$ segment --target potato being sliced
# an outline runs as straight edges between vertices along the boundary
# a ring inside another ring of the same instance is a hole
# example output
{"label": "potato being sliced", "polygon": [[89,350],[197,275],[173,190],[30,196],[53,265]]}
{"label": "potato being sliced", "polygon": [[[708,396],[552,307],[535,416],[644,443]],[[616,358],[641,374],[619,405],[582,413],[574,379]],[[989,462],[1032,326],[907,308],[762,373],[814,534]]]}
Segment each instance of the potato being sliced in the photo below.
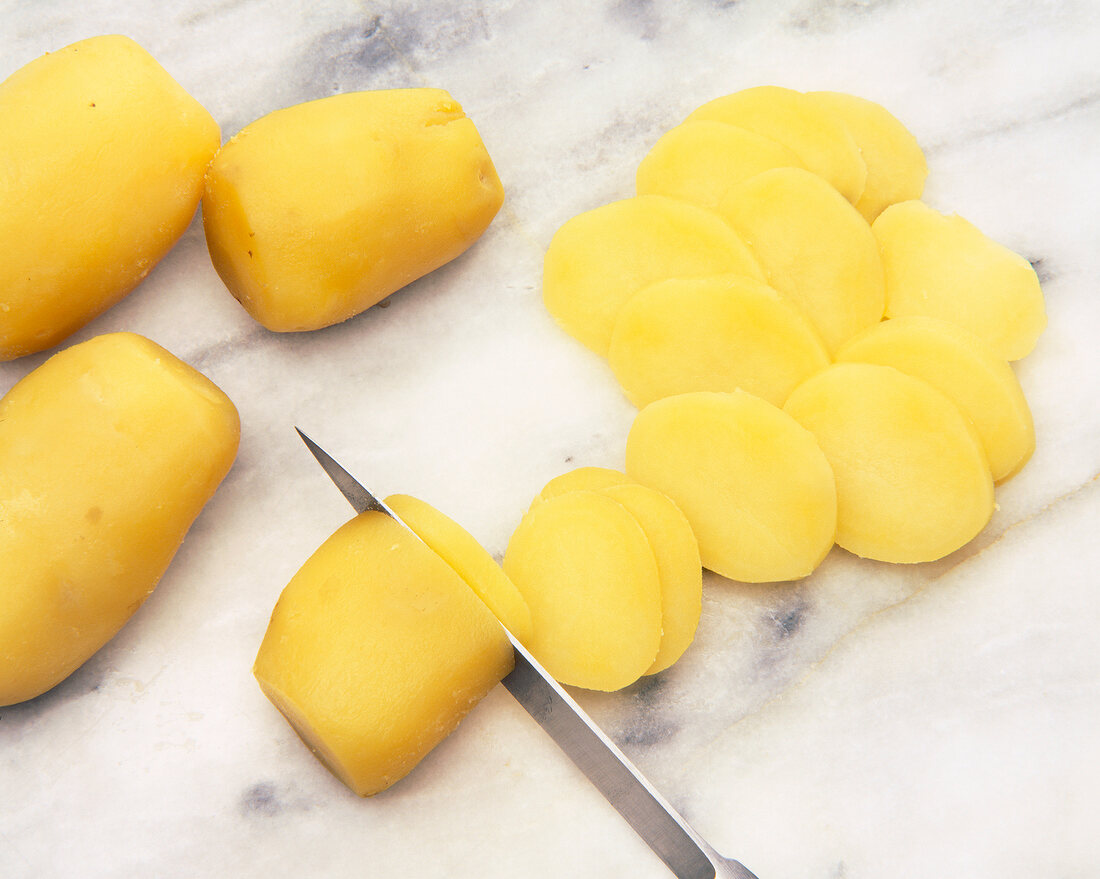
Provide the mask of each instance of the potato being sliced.
{"label": "potato being sliced", "polygon": [[785,145],[744,128],[715,121],[701,120],[685,122],[664,134],[641,162],[636,175],[636,190],[639,195],[652,194],[663,195],[695,203],[713,210],[732,186],[760,172],[777,167],[805,167],[795,152]]}
{"label": "potato being sliced", "polygon": [[531,611],[534,634],[528,648],[559,682],[596,690],[613,691],[632,684],[654,664],[661,641],[661,602],[659,572],[649,540],[636,519],[621,504],[598,492],[573,491],[537,504],[524,516],[509,542],[503,567],[524,597]]}
{"label": "potato being sliced", "polygon": [[545,257],[543,285],[544,305],[565,331],[602,356],[606,356],[618,309],[636,292],[651,283],[675,277],[700,277],[723,273],[739,273],[763,280],[763,275],[751,253],[734,230],[717,215],[698,206],[657,195],[646,195],[614,202],[581,214],[566,222],[553,237]]}
{"label": "potato being sliced", "polygon": [[513,666],[513,650],[495,617],[454,570],[405,528],[383,513],[367,511],[340,527],[305,563],[280,595],[252,671],[264,692],[320,761],[359,796],[370,796],[395,784],[456,727],[462,718]]}
{"label": "potato being sliced", "polygon": [[701,279],[664,281],[643,289],[624,305],[616,322],[608,355],[609,363],[630,401],[641,408],[658,399],[692,391],[733,391],[739,387],[780,407],[794,387],[831,361],[819,336],[799,310],[765,284],[743,276],[727,275]]}
{"label": "potato being sliced", "polygon": [[949,322],[923,317],[900,317],[883,322],[850,341],[837,354],[836,361],[875,363],[892,367],[927,382],[953,401],[975,426],[988,458],[994,481],[1001,481],[1018,472],[1030,457],[1035,447],[1035,434],[1031,413],[1017,378],[1010,365],[993,354],[986,343],[963,328]]}
{"label": "potato being sliced", "polygon": [[502,623],[522,642],[529,642],[531,635],[531,616],[526,604],[519,592],[493,558],[469,532],[438,510],[425,502],[407,495],[392,495],[384,501],[424,542],[455,570]]}
{"label": "potato being sliced", "polygon": [[866,185],[863,194],[854,204],[869,224],[890,204],[920,198],[928,172],[926,160],[917,140],[901,122],[881,105],[857,96],[836,92],[820,91],[806,93],[806,97],[840,118],[858,145],[867,167]]}
{"label": "potato being sliced", "polygon": [[711,101],[691,113],[687,121],[711,120],[739,126],[786,145],[796,153],[805,167],[827,181],[851,203],[857,202],[863,193],[867,175],[867,168],[861,156],[858,144],[840,118],[802,93],[777,86],[763,86],[746,89]]}
{"label": "potato being sliced", "polygon": [[763,172],[734,188],[723,201],[719,211],[743,237],[766,272],[769,284],[800,308],[817,329],[831,353],[849,337],[881,320],[885,304],[885,285],[883,269],[875,238],[863,217],[820,177],[800,169],[786,168]]}
{"label": "potato being sliced", "polygon": [[698,392],[670,397],[652,403],[639,413],[629,434],[626,447],[626,471],[632,478],[669,496],[686,516],[697,538],[703,566],[726,577],[751,583],[796,579],[810,574],[832,547],[836,523],[836,495],[832,471],[813,435],[780,409],[741,390],[733,393]]}
{"label": "potato being sliced", "polygon": [[889,207],[876,219],[872,228],[879,245],[886,279],[886,317],[917,315],[935,317],[957,323],[987,341],[997,357],[1012,361],[1026,356],[1034,347],[1046,324],[1043,295],[1034,269],[1027,260],[989,238],[959,215],[943,215],[919,201],[907,201]]}
{"label": "potato being sliced", "polygon": [[984,527],[993,512],[993,481],[977,432],[954,403],[926,382],[887,366],[844,362],[815,375],[793,392],[784,409],[816,437],[835,473],[838,509],[836,543],[859,556],[888,562],[913,563],[939,559],[964,545]]}
{"label": "potato being sliced", "polygon": [[617,485],[633,483],[632,479],[622,472],[609,468],[590,466],[573,469],[551,479],[543,488],[532,503],[532,507],[538,503],[572,491],[583,490],[594,490]]}

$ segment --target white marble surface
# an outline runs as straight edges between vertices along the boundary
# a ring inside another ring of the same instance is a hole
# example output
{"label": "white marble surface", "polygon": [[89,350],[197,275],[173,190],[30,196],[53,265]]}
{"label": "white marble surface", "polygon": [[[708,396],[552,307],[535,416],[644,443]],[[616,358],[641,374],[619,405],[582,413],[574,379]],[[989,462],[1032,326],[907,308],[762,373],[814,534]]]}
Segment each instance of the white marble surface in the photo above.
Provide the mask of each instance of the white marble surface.
{"label": "white marble surface", "polygon": [[[540,260],[553,230],[572,214],[630,193],[634,166],[659,134],[707,99],[758,83],[850,91],[882,102],[908,124],[928,151],[930,204],[960,213],[1038,265],[1051,321],[1034,354],[1017,366],[1036,419],[1039,448],[1026,470],[999,490],[995,520],[972,546],[939,563],[901,568],[861,561],[836,549],[813,577],[795,585],[749,586],[708,578],[698,643],[670,672],[619,694],[577,696],[705,836],[766,879],[960,876],[1009,878],[1100,876],[1100,649],[1100,547],[1100,353],[1100,235],[1095,204],[1100,193],[1100,16],[1096,3],[886,2],[843,0],[445,4],[208,0],[197,2],[0,2],[0,66],[4,75],[43,52],[98,33],[124,32],[143,44],[219,119],[226,137],[268,110],[342,90],[424,84],[448,88],[478,125],[507,188],[507,204],[484,238],[465,256],[347,324],[309,335],[275,336],[256,326],[225,291],[210,265],[198,222],[134,294],[74,338],[127,328],[148,335],[206,372],[237,402],[244,423],[240,457],[154,595],[120,634],[66,683],[32,702],[0,710],[0,875],[3,879],[268,876],[662,877],[665,869],[499,687],[410,778],[372,801],[355,799],[317,765],[256,687],[249,670],[274,600],[292,573],[349,512],[292,432],[303,426],[379,493],[410,492],[437,504],[499,554],[527,504],[546,479],[576,464],[620,465],[632,413],[604,363],[557,330],[539,302]],[[41,354],[0,366],[0,393],[46,358]]]}

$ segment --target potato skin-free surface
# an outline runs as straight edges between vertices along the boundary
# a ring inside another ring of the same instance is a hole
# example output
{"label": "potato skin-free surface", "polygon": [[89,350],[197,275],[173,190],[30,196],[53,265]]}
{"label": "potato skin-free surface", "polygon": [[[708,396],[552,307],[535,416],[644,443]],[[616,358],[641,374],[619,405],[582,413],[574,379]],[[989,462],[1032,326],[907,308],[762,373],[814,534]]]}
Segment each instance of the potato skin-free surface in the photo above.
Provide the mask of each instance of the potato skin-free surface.
{"label": "potato skin-free surface", "polygon": [[293,577],[276,604],[252,671],[263,690],[313,752],[340,780],[361,797],[376,794],[402,779],[475,705],[512,668],[513,650],[495,617],[454,570],[406,528],[383,513],[368,511],[347,522],[324,542]]}
{"label": "potato skin-free surface", "polygon": [[19,381],[0,402],[0,706],[21,702],[45,692],[68,676],[114,635],[154,589],[192,523],[233,463],[239,440],[239,416],[230,400],[204,376],[145,338],[127,332],[100,336],[62,351]]}
{"label": "potato skin-free surface", "polygon": [[503,202],[503,188],[474,124],[446,91],[424,88],[345,93],[277,110],[248,125],[218,152],[207,176],[203,207],[204,226],[212,263],[230,291],[256,320],[271,330],[282,332],[316,329],[346,320],[461,254],[484,232]]}
{"label": "potato skin-free surface", "polygon": [[220,130],[212,117],[142,48],[124,36],[101,36],[82,41],[32,61],[0,84],[0,360],[8,360],[53,346],[127,295],[164,256],[188,226],[202,195],[203,175],[220,142]]}

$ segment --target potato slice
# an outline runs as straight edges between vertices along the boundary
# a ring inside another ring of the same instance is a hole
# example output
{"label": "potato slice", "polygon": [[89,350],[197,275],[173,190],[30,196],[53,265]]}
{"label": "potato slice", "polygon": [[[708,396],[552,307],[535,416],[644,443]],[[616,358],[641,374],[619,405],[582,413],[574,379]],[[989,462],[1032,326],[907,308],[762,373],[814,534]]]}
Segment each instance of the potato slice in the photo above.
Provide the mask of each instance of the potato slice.
{"label": "potato slice", "polygon": [[530,612],[522,596],[493,558],[472,535],[455,522],[427,503],[407,495],[393,495],[385,499],[385,503],[434,551],[457,572],[502,623],[522,642],[529,642],[531,635],[531,619]]}
{"label": "potato slice", "polygon": [[888,562],[913,563],[939,559],[964,545],[983,529],[993,512],[993,484],[988,464],[976,430],[949,399],[927,383],[887,366],[858,363],[837,364],[809,379],[792,394],[784,409],[815,436],[835,472],[838,508],[836,543],[857,555]]}
{"label": "potato slice", "polygon": [[34,60],[0,83],[0,204],[0,360],[8,360],[54,346],[126,296],[172,247],[191,221],[202,193],[203,175],[220,142],[220,129],[212,117],[143,48],[124,36],[100,36],[78,42]]}
{"label": "potato slice", "polygon": [[230,291],[258,322],[278,332],[310,330],[344,321],[463,253],[486,229],[503,202],[503,188],[476,128],[445,90],[422,88],[349,93],[331,96],[274,112],[248,125],[219,151],[207,176],[203,207],[204,225],[212,263]]}
{"label": "potato slice", "polygon": [[0,707],[30,699],[62,682],[114,635],[152,592],[191,525],[230,468],[236,454],[240,431],[238,413],[228,398],[204,376],[149,340],[130,333],[105,334],[60,352],[23,378],[0,401]]}
{"label": "potato slice", "polygon": [[760,172],[777,167],[805,167],[795,152],[783,144],[738,126],[709,120],[685,122],[664,134],[641,162],[636,175],[636,190],[639,195],[650,194],[663,195],[692,202],[706,208],[715,209],[727,191],[738,183]]}
{"label": "potato slice", "polygon": [[543,488],[532,503],[532,507],[539,503],[572,491],[583,490],[597,490],[612,486],[633,483],[632,479],[620,471],[608,468],[590,466],[576,468],[551,479]]}
{"label": "potato slice", "polygon": [[637,415],[626,444],[626,471],[632,478],[669,496],[684,513],[697,537],[703,565],[728,578],[749,582],[789,580],[809,575],[825,556],[833,543],[836,521],[836,495],[832,472],[812,434],[775,406],[742,391],[731,393],[696,392],[662,399],[647,406]]}
{"label": "potato slice", "polygon": [[252,671],[264,692],[320,761],[357,795],[370,796],[388,788],[409,773],[513,666],[513,650],[496,618],[453,569],[409,531],[385,514],[369,511],[349,521],[326,540],[293,577],[276,604]]}
{"label": "potato slice", "polygon": [[618,315],[608,355],[609,363],[629,399],[640,408],[660,398],[693,391],[730,391],[741,388],[780,407],[795,386],[831,362],[818,334],[799,310],[762,282],[740,276],[728,275],[694,280],[668,280],[645,288],[629,300]]}
{"label": "potato slice", "polygon": [[928,172],[926,160],[917,140],[901,122],[881,105],[857,96],[836,92],[820,91],[806,93],[807,98],[839,117],[858,145],[867,167],[867,176],[863,195],[853,204],[869,224],[890,204],[921,197]]}
{"label": "potato slice", "polygon": [[946,216],[915,200],[887,207],[871,227],[880,247],[886,282],[886,317],[897,317],[913,315],[935,317],[956,323],[987,341],[996,356],[1010,361],[1022,358],[1033,349],[1046,324],[1043,296],[1035,271],[1027,260],[990,239],[959,215]]}
{"label": "potato slice", "polygon": [[850,341],[837,354],[837,361],[875,363],[892,367],[927,382],[954,402],[975,426],[988,458],[994,481],[1003,481],[1020,470],[1035,449],[1035,434],[1031,413],[1015,373],[1007,362],[995,356],[981,339],[957,325],[932,318],[902,317],[883,322]]}
{"label": "potato slice", "polygon": [[858,144],[839,117],[802,93],[777,86],[763,86],[747,89],[711,101],[691,113],[687,121],[712,120],[742,127],[787,146],[797,154],[805,167],[827,181],[851,203],[857,203],[864,190],[867,172]]}
{"label": "potato slice", "polygon": [[661,642],[661,602],[659,572],[649,540],[636,519],[621,504],[604,495],[589,491],[573,491],[534,505],[513,533],[502,566],[524,597],[531,611],[534,634],[528,648],[550,673],[562,683],[596,690],[613,691],[632,684],[653,665]]}
{"label": "potato slice", "polygon": [[880,321],[885,305],[885,279],[876,241],[863,217],[818,176],[799,169],[785,168],[764,172],[734,188],[723,201],[719,211],[748,243],[767,275],[769,284],[797,305],[816,327],[831,353],[856,333]]}
{"label": "potato slice", "polygon": [[720,216],[697,206],[661,196],[649,195],[614,202],[576,216],[564,224],[553,237],[544,260],[543,295],[546,308],[564,330],[601,355],[606,356],[619,308],[636,292],[650,283],[676,277],[699,277],[724,273],[743,274],[763,280],[762,272],[745,244]]}

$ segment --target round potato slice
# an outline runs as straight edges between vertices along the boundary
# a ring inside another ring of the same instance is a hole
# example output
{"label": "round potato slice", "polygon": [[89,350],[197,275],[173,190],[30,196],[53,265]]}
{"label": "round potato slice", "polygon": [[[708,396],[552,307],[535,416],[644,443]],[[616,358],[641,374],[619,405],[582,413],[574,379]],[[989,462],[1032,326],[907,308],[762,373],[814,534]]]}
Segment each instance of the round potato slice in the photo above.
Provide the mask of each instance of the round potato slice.
{"label": "round potato slice", "polygon": [[493,558],[471,534],[440,511],[423,501],[407,495],[392,495],[384,501],[429,547],[455,570],[502,623],[522,642],[529,642],[531,635],[531,616],[526,604],[519,592]]}
{"label": "round potato slice", "polygon": [[903,317],[882,322],[849,342],[837,354],[837,361],[874,363],[890,366],[927,382],[953,401],[975,426],[986,453],[994,480],[1001,481],[1018,472],[1030,457],[1035,447],[1035,434],[1031,413],[1015,373],[1007,362],[995,356],[981,339],[959,326],[933,318]]}
{"label": "round potato slice", "polygon": [[633,483],[630,477],[620,471],[608,468],[589,466],[576,468],[551,479],[543,488],[532,503],[532,507],[541,502],[576,490],[596,490],[612,486]]}
{"label": "round potato slice", "polygon": [[640,164],[636,176],[637,194],[658,194],[689,201],[711,209],[716,208],[724,195],[732,186],[760,172],[777,167],[805,167],[795,152],[777,141],[740,127],[710,120],[685,122],[664,134]]}
{"label": "round potato slice", "polygon": [[818,176],[799,169],[785,168],[764,172],[734,188],[722,202],[720,212],[746,240],[768,276],[768,283],[801,309],[817,329],[831,353],[854,334],[880,321],[885,307],[885,282],[878,246],[868,224],[852,206]]}
{"label": "round potato slice", "polygon": [[886,284],[886,317],[917,315],[942,318],[964,327],[985,340],[997,356],[1007,360],[1019,359],[1031,352],[1046,324],[1043,296],[1036,274],[1028,260],[995,242],[958,215],[945,216],[919,201],[907,201],[889,207],[876,219],[872,229],[880,249]]}
{"label": "round potato slice", "polygon": [[809,379],[792,394],[784,409],[815,436],[835,472],[838,509],[836,543],[859,556],[888,562],[913,563],[939,559],[964,545],[984,527],[993,512],[993,484],[987,460],[976,432],[954,403],[926,382],[887,366],[858,363],[837,364]]}
{"label": "round potato slice", "polygon": [[867,167],[867,178],[862,196],[853,204],[869,224],[888,206],[897,202],[920,198],[928,172],[926,160],[917,140],[901,122],[881,105],[857,96],[836,92],[821,91],[805,93],[807,98],[840,118],[858,145]]}
{"label": "round potato slice", "polygon": [[529,646],[532,653],[559,682],[596,690],[613,691],[632,684],[653,665],[661,641],[661,604],[659,571],[648,538],[639,523],[620,503],[594,491],[573,491],[535,505],[522,519],[507,546],[503,568],[523,595],[531,611],[534,634]]}
{"label": "round potato slice", "polygon": [[726,577],[751,583],[797,579],[810,574],[825,556],[833,543],[836,524],[836,495],[831,467],[811,434],[780,409],[741,390],[733,393],[698,392],[670,397],[652,403],[637,415],[626,444],[626,470],[630,477],[669,496],[684,513],[697,537],[702,565]]}
{"label": "round potato slice", "polygon": [[735,231],[717,215],[698,206],[657,195],[647,195],[614,202],[576,216],[564,224],[553,237],[544,261],[543,295],[546,308],[564,330],[601,355],[606,356],[618,310],[636,292],[651,283],[675,277],[699,277],[724,273],[743,274],[763,280],[762,270]]}
{"label": "round potato slice", "polygon": [[859,200],[865,187],[867,169],[855,139],[839,117],[802,93],[777,86],[763,86],[748,89],[716,99],[697,109],[688,117],[688,121],[711,120],[739,126],[786,145],[796,153],[805,167],[827,181],[853,204]]}
{"label": "round potato slice", "polygon": [[628,398],[639,408],[664,397],[695,391],[733,391],[739,387],[780,407],[792,390],[806,378],[829,364],[830,358],[818,334],[800,311],[767,285],[743,276],[727,275],[703,279],[663,281],[642,290],[626,303],[617,319],[607,359]]}

